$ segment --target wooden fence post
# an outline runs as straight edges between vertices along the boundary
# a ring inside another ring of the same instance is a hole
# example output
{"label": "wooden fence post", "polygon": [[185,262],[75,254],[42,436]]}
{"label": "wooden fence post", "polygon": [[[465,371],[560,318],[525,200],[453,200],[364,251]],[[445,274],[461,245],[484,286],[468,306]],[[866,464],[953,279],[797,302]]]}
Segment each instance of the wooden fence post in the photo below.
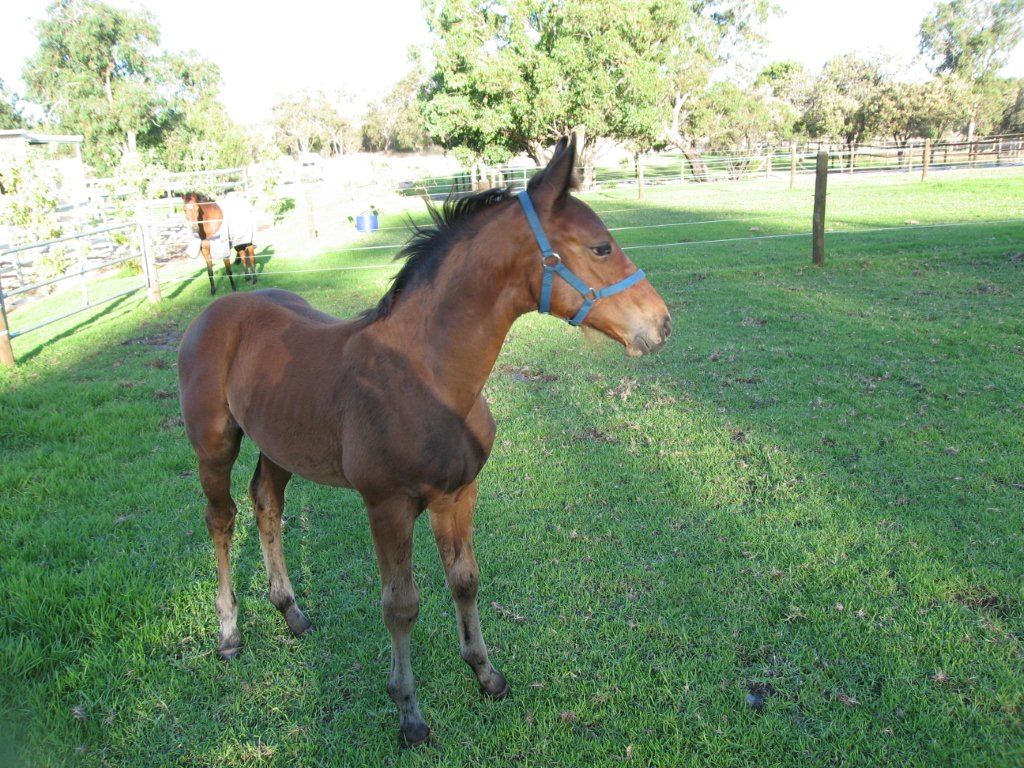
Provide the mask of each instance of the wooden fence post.
{"label": "wooden fence post", "polygon": [[15,362],[8,325],[2,285],[2,277],[0,277],[0,364],[8,367],[13,366]]}
{"label": "wooden fence post", "polygon": [[150,303],[157,303],[161,301],[162,297],[153,246],[153,238],[150,219],[145,206],[141,204],[136,208],[136,219],[140,248],[140,257],[147,288],[148,296]]}
{"label": "wooden fence post", "polygon": [[924,145],[922,173],[921,180],[922,182],[927,181],[930,163],[931,147],[931,139],[926,137]]}
{"label": "wooden fence post", "polygon": [[829,152],[820,151],[817,155],[812,236],[812,261],[815,266],[824,266],[825,256],[825,234],[824,230],[825,222],[826,194],[829,159]]}
{"label": "wooden fence post", "polygon": [[645,182],[643,156],[641,153],[637,152],[635,155],[635,162],[638,187],[638,201],[644,201],[644,188]]}

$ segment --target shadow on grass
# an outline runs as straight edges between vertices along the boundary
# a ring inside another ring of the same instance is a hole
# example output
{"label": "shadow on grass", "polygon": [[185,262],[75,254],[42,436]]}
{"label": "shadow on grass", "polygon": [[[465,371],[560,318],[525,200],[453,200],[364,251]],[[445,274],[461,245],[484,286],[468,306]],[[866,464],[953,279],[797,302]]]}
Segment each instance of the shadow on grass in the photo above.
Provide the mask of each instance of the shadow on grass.
{"label": "shadow on grass", "polygon": [[[970,293],[970,286],[1006,283],[1012,267],[986,257],[973,265],[932,253],[947,241],[925,240],[887,265],[885,252],[862,264],[871,242],[835,254],[824,271],[811,269],[801,248],[742,243],[725,248],[635,253],[674,312],[675,334],[660,355],[628,362],[614,346],[593,348],[554,319],[529,316],[514,327],[487,389],[499,424],[498,444],[483,475],[476,523],[483,630],[516,695],[501,704],[480,703],[455,646],[450,601],[426,525],[416,526],[416,572],[424,599],[413,645],[421,701],[440,738],[425,757],[465,765],[528,752],[540,763],[603,761],[635,751],[651,764],[715,763],[727,743],[730,762],[827,763],[867,754],[877,762],[941,762],[959,754],[977,762],[1006,763],[1019,709],[1020,604],[1014,563],[1019,562],[1019,393],[1024,387],[1011,326],[1021,307],[1017,291]],[[292,643],[265,594],[261,555],[244,489],[256,452],[244,448],[233,491],[242,508],[235,552],[246,651],[236,664],[215,660],[214,568],[194,465],[176,410],[173,345],[138,340],[173,340],[210,297],[182,290],[140,319],[112,319],[109,333],[81,325],[55,342],[66,346],[83,330],[104,344],[69,365],[13,381],[3,406],[16,414],[3,463],[3,589],[13,600],[3,633],[21,642],[2,646],[24,672],[2,686],[16,701],[27,744],[54,759],[120,763],[385,762],[395,760],[393,706],[384,692],[389,643],[379,618],[377,570],[359,498],[296,480],[289,488],[285,544],[298,596],[318,632]],[[312,294],[315,306],[339,300],[318,276],[293,275],[287,287]],[[57,420],[52,403],[81,403],[77,419]],[[1014,233],[1002,228],[970,235],[1008,242]],[[724,209],[699,212],[704,218],[727,218]],[[719,232],[750,233],[739,222]]]}

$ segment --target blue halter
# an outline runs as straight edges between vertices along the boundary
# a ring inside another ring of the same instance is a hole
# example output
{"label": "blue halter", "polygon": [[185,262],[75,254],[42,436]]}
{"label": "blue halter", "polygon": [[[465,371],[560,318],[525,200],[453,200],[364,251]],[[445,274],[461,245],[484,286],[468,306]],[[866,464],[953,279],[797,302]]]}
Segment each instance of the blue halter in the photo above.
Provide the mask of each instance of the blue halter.
{"label": "blue halter", "polygon": [[554,275],[558,275],[568,283],[583,296],[584,302],[574,317],[566,320],[571,326],[581,325],[595,302],[600,299],[616,294],[635,284],[646,276],[641,268],[628,277],[610,286],[597,290],[589,287],[569,269],[563,264],[559,255],[553,251],[540,223],[538,216],[527,191],[523,190],[517,196],[532,230],[542,254],[543,274],[538,312],[542,314],[549,314],[552,284]]}

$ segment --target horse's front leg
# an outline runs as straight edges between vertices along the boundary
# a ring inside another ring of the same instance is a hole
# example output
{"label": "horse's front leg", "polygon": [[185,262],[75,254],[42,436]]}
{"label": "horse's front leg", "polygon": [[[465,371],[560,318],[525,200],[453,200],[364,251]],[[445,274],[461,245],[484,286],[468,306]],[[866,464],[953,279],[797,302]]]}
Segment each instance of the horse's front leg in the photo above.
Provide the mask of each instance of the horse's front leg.
{"label": "horse's front leg", "polygon": [[216,287],[211,253],[210,248],[210,244],[208,240],[203,240],[200,247],[201,253],[205,261],[210,285],[211,295],[216,295]]}
{"label": "horse's front leg", "polygon": [[429,511],[432,528],[445,571],[448,585],[456,605],[461,656],[471,666],[479,681],[481,692],[494,699],[504,698],[510,691],[504,676],[491,664],[481,631],[477,600],[479,580],[479,571],[472,549],[472,520],[477,492],[475,480],[454,494],[443,496],[431,503]]}
{"label": "horse's front leg", "polygon": [[419,591],[412,574],[413,525],[419,512],[415,501],[406,496],[399,496],[374,504],[367,503],[371,528],[381,576],[382,590],[381,604],[385,624],[391,635],[392,647],[392,662],[387,687],[389,694],[399,709],[400,721],[400,742],[412,747],[429,739],[430,730],[423,718],[418,705],[411,662],[411,635],[419,612]]}

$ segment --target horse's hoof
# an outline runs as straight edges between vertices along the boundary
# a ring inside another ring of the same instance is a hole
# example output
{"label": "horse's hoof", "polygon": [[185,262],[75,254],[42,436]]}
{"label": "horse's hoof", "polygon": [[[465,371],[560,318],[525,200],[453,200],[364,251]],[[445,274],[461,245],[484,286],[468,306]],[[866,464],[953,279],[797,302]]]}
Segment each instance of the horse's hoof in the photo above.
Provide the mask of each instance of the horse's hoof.
{"label": "horse's hoof", "polygon": [[293,603],[292,608],[284,615],[289,629],[292,634],[297,637],[307,634],[312,630],[312,624],[304,615],[301,610],[295,608]]}
{"label": "horse's hoof", "polygon": [[416,747],[428,742],[432,736],[429,727],[423,720],[402,725],[399,735],[399,745],[405,748],[411,748]]}
{"label": "horse's hoof", "polygon": [[229,661],[235,658],[241,653],[242,647],[241,642],[227,646],[218,647],[218,655],[221,660],[225,661]]}
{"label": "horse's hoof", "polygon": [[510,687],[503,675],[496,670],[489,686],[485,685],[481,682],[480,687],[481,694],[495,701],[501,700],[507,697],[510,693]]}

